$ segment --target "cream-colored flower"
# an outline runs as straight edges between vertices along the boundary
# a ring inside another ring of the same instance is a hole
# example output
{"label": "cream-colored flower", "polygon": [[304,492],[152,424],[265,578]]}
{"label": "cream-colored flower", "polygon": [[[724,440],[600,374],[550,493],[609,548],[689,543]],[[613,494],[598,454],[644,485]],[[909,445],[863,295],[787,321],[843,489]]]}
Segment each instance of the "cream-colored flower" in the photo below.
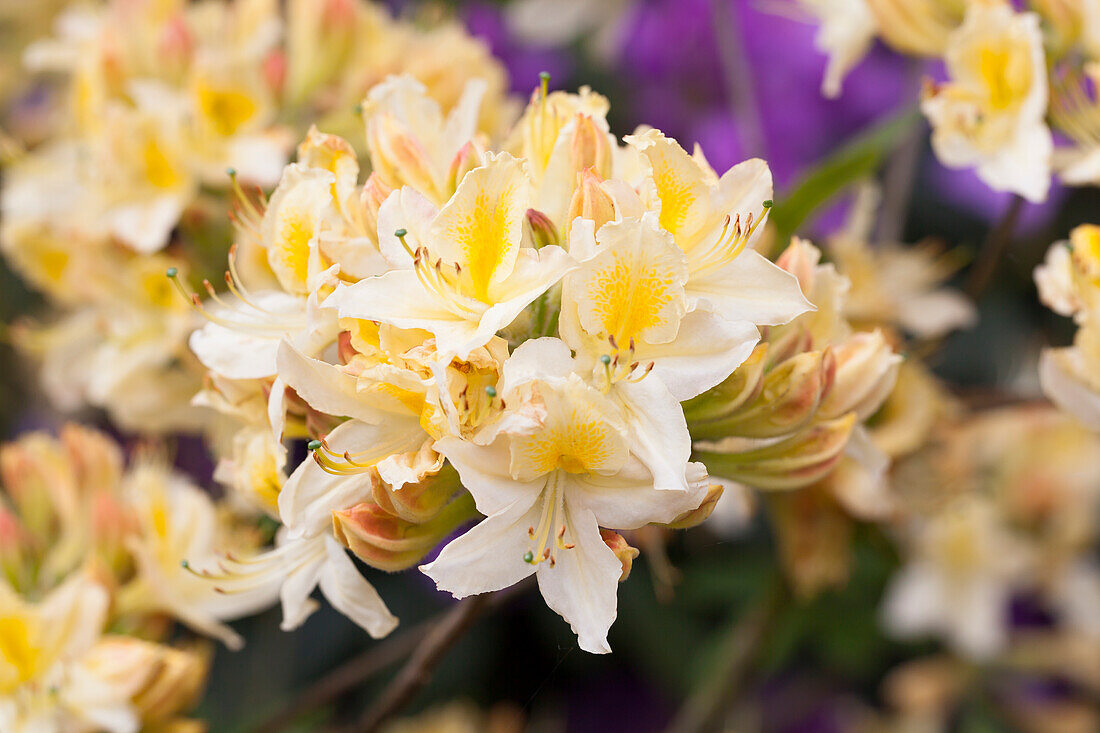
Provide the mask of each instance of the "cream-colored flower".
{"label": "cream-colored flower", "polygon": [[568,347],[558,339],[535,339],[517,349],[505,365],[502,394],[510,409],[529,413],[530,425],[520,429],[503,422],[484,446],[448,436],[435,444],[456,468],[486,519],[446,546],[437,559],[421,568],[441,587],[459,597],[505,588],[534,573],[547,604],[570,623],[583,650],[597,653],[610,652],[605,636],[616,615],[616,592],[623,565],[600,535],[599,528],[630,529],[651,522],[668,522],[698,505],[705,495],[705,471],[697,464],[681,466],[689,478],[686,488],[661,488],[631,447],[631,415],[577,375]]}
{"label": "cream-colored flower", "polygon": [[971,3],[962,26],[952,33],[944,55],[951,80],[942,86],[928,86],[921,106],[933,127],[932,145],[941,163],[954,168],[974,167],[980,179],[996,190],[1012,191],[1034,202],[1045,200],[1050,184],[1052,136],[1044,121],[1048,96],[1045,58],[1038,16],[1032,13],[1018,13],[1006,2],[992,0]]}
{"label": "cream-colored flower", "polygon": [[907,637],[928,634],[942,634],[959,652],[977,659],[985,659],[1003,649],[1006,641],[1006,613],[1011,591],[1018,586],[1029,559],[1026,548],[1002,523],[993,506],[984,500],[974,497],[960,500],[916,529],[914,556],[891,583],[884,606],[884,622],[893,633]]}
{"label": "cream-colored flower", "polygon": [[136,733],[140,727],[139,719],[126,691],[97,676],[95,667],[83,663],[100,638],[106,624],[109,598],[104,588],[77,574],[35,605],[20,599],[6,584],[0,584],[0,726],[11,733],[66,733],[70,731],[81,733]]}
{"label": "cream-colored flower", "polygon": [[818,50],[828,55],[829,59],[822,85],[822,94],[833,99],[840,95],[844,77],[864,56],[870,48],[876,34],[876,20],[867,0],[800,0],[799,4],[816,17],[820,25],[815,38],[815,44]]}
{"label": "cream-colored flower", "polygon": [[550,246],[536,250],[524,243],[524,223],[530,200],[530,184],[521,161],[502,153],[466,175],[449,201],[440,210],[414,189],[406,187],[389,196],[379,215],[379,235],[382,251],[395,269],[381,276],[338,288],[323,304],[338,309],[341,317],[380,321],[402,328],[422,328],[435,336],[440,355],[464,358],[473,350],[487,344],[496,332],[513,322],[522,310],[564,275],[574,264],[560,247]]}

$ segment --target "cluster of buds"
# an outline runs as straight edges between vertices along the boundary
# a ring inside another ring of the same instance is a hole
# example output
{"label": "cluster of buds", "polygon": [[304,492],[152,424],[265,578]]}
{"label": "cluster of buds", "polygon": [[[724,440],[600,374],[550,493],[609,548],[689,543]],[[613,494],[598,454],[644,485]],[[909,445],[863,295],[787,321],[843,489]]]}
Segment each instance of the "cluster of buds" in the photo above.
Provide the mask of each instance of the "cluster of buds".
{"label": "cluster of buds", "polygon": [[[42,362],[42,384],[51,399],[64,411],[90,405],[108,409],[115,424],[146,433],[196,431],[210,423],[189,401],[201,383],[202,369],[186,350],[186,335],[198,325],[186,303],[180,303],[161,275],[170,266],[198,282],[223,264],[231,232],[223,217],[229,201],[256,187],[267,189],[277,183],[295,141],[313,120],[332,131],[346,132],[357,124],[355,108],[365,91],[391,73],[407,72],[427,83],[429,94],[447,110],[459,105],[467,78],[480,78],[487,102],[478,128],[494,132],[514,115],[503,69],[483,45],[450,22],[424,26],[391,17],[388,11],[365,0],[221,0],[199,4],[178,0],[115,0],[93,6],[77,2],[57,18],[58,36],[30,44],[23,58],[37,85],[22,126],[18,99],[12,113],[12,138],[5,138],[6,171],[0,198],[0,246],[12,266],[51,301],[54,316],[47,325],[27,325],[13,332],[19,348]],[[20,138],[28,150],[10,150]]]}
{"label": "cluster of buds", "polygon": [[172,646],[165,643],[176,621],[237,648],[242,641],[222,621],[251,613],[273,602],[273,588],[259,588],[230,598],[213,593],[201,574],[215,568],[219,557],[230,550],[245,558],[263,540],[255,530],[232,519],[201,490],[171,470],[159,456],[149,451],[125,467],[119,446],[103,434],[69,425],[56,437],[34,432],[0,448],[0,726],[6,731],[89,730],[129,733],[145,725],[185,725],[182,717],[201,695],[209,666],[210,644],[198,642]]}
{"label": "cluster of buds", "polygon": [[[1036,203],[1046,198],[1055,171],[1066,185],[1076,186],[1100,184],[1100,105],[1096,93],[1096,66],[1100,49],[1100,11],[1091,0],[1032,0],[1020,4],[1002,0],[847,0],[843,2],[797,1],[821,23],[816,45],[830,57],[823,91],[830,96],[840,95],[843,76],[862,59],[877,37],[897,52],[920,59],[943,59],[949,79],[943,83],[925,82],[921,106],[932,127],[932,145],[942,164],[954,168],[971,168],[993,190],[1010,191]],[[1066,141],[1056,146],[1052,128]]]}

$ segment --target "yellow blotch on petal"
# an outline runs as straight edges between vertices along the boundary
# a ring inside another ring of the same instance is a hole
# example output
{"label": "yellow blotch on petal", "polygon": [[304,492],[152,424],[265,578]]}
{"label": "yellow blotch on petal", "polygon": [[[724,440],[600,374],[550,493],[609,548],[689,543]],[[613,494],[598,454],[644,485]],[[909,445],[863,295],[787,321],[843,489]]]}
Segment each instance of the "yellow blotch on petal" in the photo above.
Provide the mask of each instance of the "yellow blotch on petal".
{"label": "yellow blotch on petal", "polygon": [[39,672],[40,650],[34,646],[32,630],[26,619],[15,615],[0,616],[0,654],[9,670],[0,670],[0,693],[10,693],[20,685],[34,677]]}
{"label": "yellow blotch on petal", "polygon": [[1000,111],[1012,108],[1025,98],[1031,85],[1031,74],[1030,59],[1026,49],[1015,48],[1007,42],[980,48],[978,52],[978,71],[987,93],[990,106],[994,109]]}
{"label": "yellow blotch on petal", "polygon": [[232,136],[257,113],[258,105],[249,95],[238,90],[205,86],[201,86],[198,91],[199,106],[204,118],[217,133],[224,137]]}
{"label": "yellow blotch on petal", "polygon": [[646,263],[631,263],[618,253],[611,263],[597,272],[589,281],[587,294],[594,306],[595,315],[602,327],[603,332],[614,337],[619,344],[625,347],[633,340],[640,340],[647,331],[664,324],[668,319],[668,307],[676,297],[676,285],[665,273]]}
{"label": "yellow blotch on petal", "polygon": [[145,141],[142,151],[143,165],[146,179],[152,186],[162,189],[169,189],[178,185],[182,177],[160,143],[154,138],[150,138]]}

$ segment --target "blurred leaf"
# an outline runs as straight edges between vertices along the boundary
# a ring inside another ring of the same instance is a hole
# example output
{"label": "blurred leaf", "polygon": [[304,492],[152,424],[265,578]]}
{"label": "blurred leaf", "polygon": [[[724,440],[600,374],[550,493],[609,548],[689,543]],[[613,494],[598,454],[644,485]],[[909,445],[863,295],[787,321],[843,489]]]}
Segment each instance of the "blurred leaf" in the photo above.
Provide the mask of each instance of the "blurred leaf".
{"label": "blurred leaf", "polygon": [[885,121],[859,134],[805,173],[790,190],[778,198],[770,215],[771,221],[777,228],[777,242],[783,247],[814,212],[852,185],[874,173],[903,136],[920,119],[918,111],[910,110]]}

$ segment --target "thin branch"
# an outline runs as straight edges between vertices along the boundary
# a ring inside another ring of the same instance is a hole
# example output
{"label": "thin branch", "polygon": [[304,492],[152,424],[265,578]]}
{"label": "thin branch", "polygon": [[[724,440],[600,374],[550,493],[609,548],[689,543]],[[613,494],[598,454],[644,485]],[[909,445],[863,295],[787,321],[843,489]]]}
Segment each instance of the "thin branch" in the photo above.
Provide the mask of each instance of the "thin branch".
{"label": "thin branch", "polygon": [[731,40],[715,39],[722,67],[722,72],[731,113],[740,133],[743,150],[747,157],[767,157],[766,140],[756,96],[751,67],[744,51],[744,38],[736,7],[724,0],[712,0],[711,5],[716,33],[728,28]]}
{"label": "thin branch", "polygon": [[454,606],[436,623],[429,629],[406,663],[377,699],[366,711],[358,723],[351,729],[360,733],[373,733],[383,723],[406,706],[427,683],[453,646],[491,604],[498,592],[468,597]]}
{"label": "thin branch", "polygon": [[411,654],[427,631],[445,616],[444,612],[379,642],[331,671],[297,696],[285,707],[275,712],[254,729],[254,733],[277,733],[289,727],[303,714],[327,704],[360,685],[365,681]]}
{"label": "thin branch", "polygon": [[723,645],[718,662],[718,667],[688,699],[681,708],[665,733],[703,733],[719,730],[722,715],[736,701],[752,670],[758,663],[773,623],[785,596],[781,579],[777,580],[758,602],[730,628]]}
{"label": "thin branch", "polygon": [[1019,194],[1014,194],[1005,212],[988,234],[970,270],[965,289],[966,294],[976,302],[991,283],[1010,244],[1025,201]]}

